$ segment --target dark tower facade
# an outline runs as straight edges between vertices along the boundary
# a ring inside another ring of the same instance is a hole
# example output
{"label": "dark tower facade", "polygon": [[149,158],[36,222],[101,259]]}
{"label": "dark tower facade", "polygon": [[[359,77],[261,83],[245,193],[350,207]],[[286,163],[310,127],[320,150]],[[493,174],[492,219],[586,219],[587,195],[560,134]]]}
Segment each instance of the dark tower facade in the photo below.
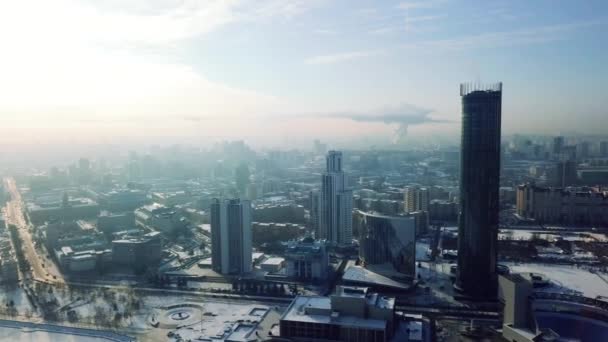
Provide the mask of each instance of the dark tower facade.
{"label": "dark tower facade", "polygon": [[499,191],[501,136],[501,116],[502,82],[488,86],[484,86],[464,84],[459,87],[462,101],[461,169],[460,174],[460,206],[458,244],[458,269],[455,287],[460,294],[475,299],[494,299],[497,294],[497,277],[496,272],[499,201]]}

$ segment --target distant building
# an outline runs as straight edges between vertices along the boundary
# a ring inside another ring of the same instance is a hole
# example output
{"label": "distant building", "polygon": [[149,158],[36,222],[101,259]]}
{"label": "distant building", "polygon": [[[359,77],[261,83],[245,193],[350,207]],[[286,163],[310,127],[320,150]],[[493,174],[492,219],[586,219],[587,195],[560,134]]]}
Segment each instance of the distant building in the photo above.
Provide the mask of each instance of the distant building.
{"label": "distant building", "polygon": [[60,199],[58,198],[54,201],[44,201],[28,202],[26,208],[31,222],[38,225],[47,222],[60,219],[61,220],[73,220],[98,217],[99,209],[99,205],[94,201],[88,198],[78,198],[68,199],[64,196]]}
{"label": "distant building", "polygon": [[360,229],[360,239],[359,256],[363,265],[391,264],[394,269],[411,277],[415,277],[415,253],[416,219],[414,216],[389,216],[359,211],[355,211],[355,219]]}
{"label": "distant building", "polygon": [[456,222],[458,215],[458,208],[456,203],[452,201],[440,200],[432,200],[429,205],[429,220],[432,222]]}
{"label": "distant building", "polygon": [[590,143],[587,141],[581,141],[577,146],[577,154],[580,159],[585,159],[590,157]]}
{"label": "distant building", "polygon": [[550,170],[549,175],[551,185],[557,187],[564,187],[576,185],[578,181],[577,176],[577,165],[575,161],[567,160],[569,161],[560,161],[556,163],[554,169]]}
{"label": "distant building", "polygon": [[428,211],[429,201],[430,196],[429,189],[424,187],[411,186],[406,188],[404,192],[404,212],[408,213],[416,211]]}
{"label": "distant building", "polygon": [[121,189],[119,190],[114,190],[104,193],[98,194],[98,200],[101,207],[107,210],[119,212],[126,211],[131,211],[149,202],[146,191],[131,189]]}
{"label": "distant building", "polygon": [[309,202],[310,208],[310,222],[312,230],[315,232],[316,236],[319,236],[320,232],[319,231],[320,227],[321,213],[321,195],[318,190],[314,190],[309,193],[310,198]]}
{"label": "distant building", "polygon": [[352,242],[352,220],[353,198],[352,190],[348,189],[345,175],[342,169],[342,153],[338,151],[329,151],[326,158],[326,170],[322,176],[321,205],[320,222],[317,238],[324,239],[333,244],[340,245],[350,245]]}
{"label": "distant building", "polygon": [[534,219],[540,223],[569,225],[608,226],[608,195],[593,188],[551,188],[541,187],[530,184],[519,185],[517,192],[517,211],[518,215],[524,218]]}
{"label": "distant building", "polygon": [[564,146],[564,137],[562,136],[558,136],[553,138],[552,151],[554,156],[558,156],[562,153],[562,149]]}
{"label": "distant building", "polygon": [[327,279],[329,275],[329,258],[324,241],[316,241],[309,237],[298,241],[294,241],[290,242],[284,255],[286,266],[286,273],[288,277],[309,281],[319,281]]}
{"label": "distant building", "polygon": [[152,232],[139,236],[135,235],[127,235],[112,241],[112,251],[113,255],[112,260],[114,264],[133,267],[135,269],[141,269],[148,266],[152,267],[157,266],[161,259],[161,241],[159,232]]}
{"label": "distant building", "polygon": [[384,342],[390,341],[394,333],[395,316],[394,311],[395,299],[382,296],[376,293],[370,293],[366,287],[349,287],[339,286],[334,294],[329,297],[313,296],[299,296],[295,298],[280,319],[280,332],[281,338],[297,340],[314,340]]}
{"label": "distant building", "polygon": [[608,157],[608,141],[601,141],[599,144],[599,153],[601,157]]}
{"label": "distant building", "polygon": [[166,233],[172,232],[176,229],[182,229],[187,222],[182,221],[183,216],[179,215],[174,207],[167,207],[158,203],[154,203],[140,207],[135,212],[136,223],[143,226],[152,228],[161,232]]}
{"label": "distant building", "polygon": [[210,216],[212,244],[212,268],[217,272],[224,274],[243,274],[251,272],[252,268],[252,238],[251,215],[251,205],[249,201],[236,199],[228,200],[213,199],[210,210]]}
{"label": "distant building", "polygon": [[583,169],[577,172],[580,176],[580,183],[584,185],[589,185],[608,184],[608,167],[604,168],[597,168]]}
{"label": "distant building", "polygon": [[115,213],[103,210],[102,210],[98,217],[97,228],[102,232],[110,234],[116,232],[123,230],[135,228],[135,216],[133,212],[129,211],[127,212]]}
{"label": "distant building", "polygon": [[257,222],[278,222],[301,223],[305,223],[305,210],[303,206],[292,203],[287,204],[266,204],[256,205],[253,209],[253,220]]}
{"label": "distant building", "polygon": [[112,259],[112,253],[110,249],[98,250],[86,250],[74,251],[70,246],[66,246],[54,251],[61,267],[64,272],[73,273],[90,272],[98,269],[110,263]]}

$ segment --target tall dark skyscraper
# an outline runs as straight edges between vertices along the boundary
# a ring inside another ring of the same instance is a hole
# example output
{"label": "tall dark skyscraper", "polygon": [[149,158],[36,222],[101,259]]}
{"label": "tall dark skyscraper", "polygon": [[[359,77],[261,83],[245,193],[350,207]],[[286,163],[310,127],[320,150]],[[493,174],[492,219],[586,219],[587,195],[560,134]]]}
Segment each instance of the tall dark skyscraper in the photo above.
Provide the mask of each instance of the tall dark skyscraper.
{"label": "tall dark skyscraper", "polygon": [[467,297],[481,299],[491,299],[497,296],[497,278],[496,274],[499,191],[501,132],[501,114],[502,82],[492,85],[484,86],[465,84],[461,85],[460,92],[462,99],[461,173],[460,180],[460,209],[458,243],[458,272],[455,287],[458,292]]}

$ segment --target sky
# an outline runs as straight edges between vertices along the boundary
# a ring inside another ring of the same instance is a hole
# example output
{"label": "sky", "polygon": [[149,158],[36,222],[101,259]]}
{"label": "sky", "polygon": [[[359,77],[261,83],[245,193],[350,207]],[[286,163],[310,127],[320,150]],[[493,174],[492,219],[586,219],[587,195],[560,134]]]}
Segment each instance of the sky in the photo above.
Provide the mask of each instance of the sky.
{"label": "sky", "polygon": [[608,78],[608,1],[527,0],[491,1],[429,0],[423,1],[352,0],[22,0],[0,2],[0,144],[21,144],[139,141],[168,141],[181,138],[243,138],[280,146],[318,137],[325,141],[404,142],[401,138],[458,137],[460,125],[459,83],[466,82],[490,83],[503,81],[503,134],[529,133],[554,135],[568,130],[591,134],[605,133],[608,103],[605,82]]}

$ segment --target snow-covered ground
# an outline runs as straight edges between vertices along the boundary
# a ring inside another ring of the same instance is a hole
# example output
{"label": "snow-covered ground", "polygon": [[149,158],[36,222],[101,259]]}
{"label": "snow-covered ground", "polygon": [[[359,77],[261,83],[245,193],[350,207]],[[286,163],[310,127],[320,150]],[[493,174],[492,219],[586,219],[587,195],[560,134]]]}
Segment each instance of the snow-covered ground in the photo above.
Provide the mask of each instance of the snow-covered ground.
{"label": "snow-covered ground", "polygon": [[39,342],[108,342],[108,339],[97,337],[83,336],[59,333],[43,331],[33,331],[25,329],[13,328],[0,328],[0,341],[25,342],[30,342],[34,341]]}
{"label": "snow-covered ground", "polygon": [[551,286],[542,290],[547,291],[559,292],[583,295],[587,297],[594,298],[597,296],[608,296],[608,274],[601,274],[593,273],[585,268],[578,268],[574,266],[564,265],[541,264],[527,263],[525,264],[503,263],[509,267],[512,273],[518,273],[531,272],[544,274],[551,282]]}
{"label": "snow-covered ground", "polygon": [[416,243],[416,261],[422,261],[429,260],[428,250],[430,246],[428,242],[418,241]]}

